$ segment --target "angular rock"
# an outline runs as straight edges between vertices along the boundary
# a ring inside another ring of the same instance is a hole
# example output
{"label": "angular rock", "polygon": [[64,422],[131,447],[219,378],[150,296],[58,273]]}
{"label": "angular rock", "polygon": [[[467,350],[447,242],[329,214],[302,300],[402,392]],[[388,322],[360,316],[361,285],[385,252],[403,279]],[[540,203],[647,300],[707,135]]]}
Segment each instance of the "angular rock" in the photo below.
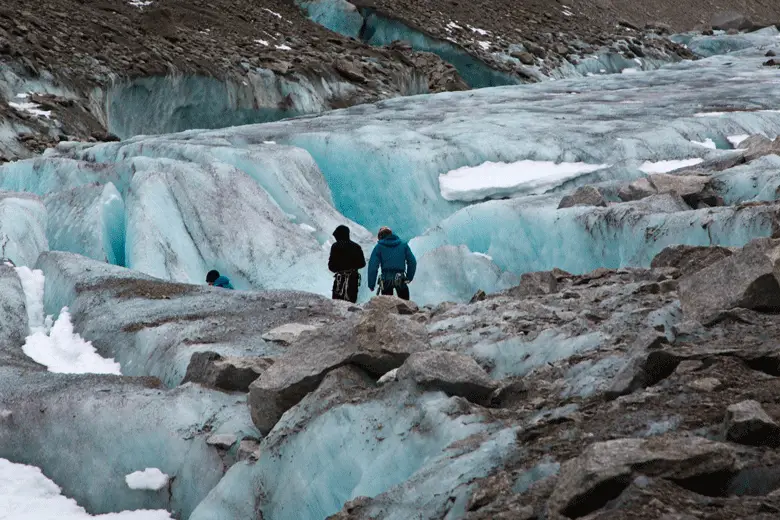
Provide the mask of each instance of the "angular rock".
{"label": "angular rock", "polygon": [[413,353],[427,350],[429,345],[427,332],[423,326],[407,317],[382,311],[375,306],[368,312],[340,323],[302,334],[299,340],[251,385],[249,391],[249,402],[252,418],[262,434],[267,435],[285,411],[294,406],[307,394],[315,389],[329,372],[339,367],[350,364],[358,366],[374,376],[379,377],[400,366]]}
{"label": "angular rock", "polygon": [[265,370],[273,364],[273,360],[259,357],[224,357],[215,352],[198,352],[193,354],[182,382],[193,382],[202,384],[206,386],[231,391],[238,391],[247,392],[250,384],[256,380]]}
{"label": "angular rock", "polygon": [[780,442],[780,426],[765,412],[760,403],[754,400],[747,400],[729,406],[725,415],[724,428],[727,439],[742,444],[757,446],[777,446]]}
{"label": "angular rock", "polygon": [[589,514],[620,494],[630,483],[636,474],[673,479],[683,479],[734,470],[737,462],[736,454],[730,446],[698,437],[688,437],[676,435],[667,435],[650,439],[626,438],[596,443],[588,446],[580,456],[570,460],[562,465],[556,486],[548,502],[549,512],[575,518]]}
{"label": "angular rock", "polygon": [[733,254],[694,273],[680,278],[679,293],[683,311],[688,318],[705,318],[719,311],[738,307],[760,311],[780,311],[780,239],[763,238],[754,240]]}
{"label": "angular rock", "polygon": [[640,200],[650,196],[669,193],[677,193],[690,207],[696,207],[701,201],[710,206],[724,205],[722,201],[709,187],[709,177],[696,175],[676,175],[661,173],[656,173],[640,179],[620,188],[618,195],[624,201]]}
{"label": "angular rock", "polygon": [[716,378],[710,377],[706,377],[699,379],[693,381],[688,384],[689,387],[695,390],[706,392],[713,392],[723,385],[720,380]]}
{"label": "angular rock", "polygon": [[673,267],[679,270],[681,275],[689,275],[709,266],[714,263],[732,255],[732,254],[739,249],[719,246],[703,246],[673,245],[665,248],[652,259],[651,264],[651,268],[656,268]]}
{"label": "angular rock", "polygon": [[218,434],[216,435],[212,435],[206,439],[206,444],[213,446],[223,449],[227,450],[235,444],[237,440],[237,436],[234,434]]}
{"label": "angular rock", "polygon": [[746,16],[734,11],[727,11],[725,12],[717,13],[712,18],[711,26],[715,30],[722,30],[726,31],[733,30],[741,31],[753,29],[755,26]]}
{"label": "angular rock", "polygon": [[658,349],[668,341],[665,336],[655,331],[649,331],[639,336],[628,352],[628,363],[617,373],[609,390],[605,392],[605,399],[613,399],[653,385],[667,377],[673,372],[679,362],[679,358]]}
{"label": "angular rock", "polygon": [[525,273],[521,275],[520,284],[508,290],[508,294],[513,297],[520,298],[536,295],[553,294],[558,292],[558,280],[553,271],[539,271],[535,272]]}
{"label": "angular rock", "polygon": [[479,365],[469,356],[447,351],[434,350],[412,354],[400,368],[397,375],[398,379],[411,379],[420,386],[427,389],[440,390],[450,395],[460,396],[476,403],[482,403],[488,400],[491,395],[496,389],[497,385]]}
{"label": "angular rock", "polygon": [[298,323],[288,323],[275,328],[267,332],[261,336],[262,340],[276,342],[284,344],[291,344],[304,332],[315,330],[319,327],[316,326]]}
{"label": "angular rock", "polygon": [[588,206],[607,207],[607,201],[599,190],[592,186],[581,186],[573,194],[565,196],[562,198],[559,204],[558,209],[580,206]]}
{"label": "angular rock", "polygon": [[391,313],[403,315],[411,315],[419,312],[419,308],[417,304],[411,301],[401,299],[394,296],[376,296],[366,303],[364,307],[367,310],[373,311],[374,310],[383,313]]}
{"label": "angular rock", "polygon": [[473,295],[469,302],[471,304],[476,303],[480,301],[484,301],[486,299],[487,295],[484,291],[480,289]]}
{"label": "angular rock", "polygon": [[776,155],[780,154],[780,138],[778,138],[771,140],[762,135],[754,135],[740,143],[739,147],[746,150],[744,154],[745,161],[750,161],[768,155]]}

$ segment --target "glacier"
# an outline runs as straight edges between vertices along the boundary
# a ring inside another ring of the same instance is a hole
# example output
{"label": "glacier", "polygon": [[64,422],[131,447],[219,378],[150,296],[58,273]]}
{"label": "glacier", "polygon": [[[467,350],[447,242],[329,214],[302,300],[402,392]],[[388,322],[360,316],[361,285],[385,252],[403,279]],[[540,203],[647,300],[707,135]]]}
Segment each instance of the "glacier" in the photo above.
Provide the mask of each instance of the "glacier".
{"label": "glacier", "polygon": [[[464,518],[486,480],[507,467],[522,468],[505,479],[520,494],[561,471],[563,460],[539,456],[522,439],[549,426],[589,420],[580,403],[604,397],[621,371],[631,368],[638,331],[652,331],[655,341],[674,342],[698,329],[682,313],[674,270],[645,269],[662,249],[680,244],[739,248],[753,239],[778,234],[779,156],[770,154],[745,162],[737,136],[780,134],[778,72],[761,66],[766,48],[777,39],[770,30],[749,36],[751,44],[728,54],[622,75],[574,78],[540,84],[411,97],[281,121],[208,130],[192,128],[263,121],[262,113],[228,115],[220,101],[211,112],[177,107],[186,91],[203,87],[185,80],[174,94],[156,97],[163,87],[151,79],[116,94],[112,115],[123,142],[61,144],[37,158],[0,165],[0,254],[20,267],[0,266],[0,462],[38,467],[89,515],[152,510],[184,520],[320,519],[352,507],[368,518]],[[484,404],[412,380],[368,374],[349,361],[332,366],[316,389],[291,406],[265,437],[252,421],[245,393],[184,381],[195,354],[213,353],[226,358],[281,363],[296,341],[307,343],[323,330],[376,310],[401,315],[420,330],[429,349],[473,359],[493,393]],[[378,226],[387,224],[409,241],[420,266],[410,286],[415,304],[371,298],[364,279],[357,305],[329,299],[332,277],[326,266],[334,227],[344,224],[369,256]],[[31,333],[81,340],[122,374],[56,373],[29,349]],[[693,207],[675,192],[622,201],[619,187],[655,171],[702,176],[726,205]],[[562,198],[587,185],[600,191],[604,204],[558,208]],[[658,436],[682,426],[676,417],[649,417],[638,435]],[[483,174],[498,162],[525,169],[507,186]],[[236,291],[205,286],[205,273],[214,267],[232,279]],[[470,181],[453,193],[441,179],[460,172]],[[288,341],[267,333],[280,327],[302,333]],[[358,21],[348,4],[332,3],[351,14],[343,30],[353,31]],[[580,434],[574,426],[556,433],[555,444]],[[127,475],[167,477],[128,485]],[[528,404],[510,412],[504,406],[513,399]],[[375,35],[394,34],[388,25],[377,25]],[[703,41],[717,47],[725,34]]]}

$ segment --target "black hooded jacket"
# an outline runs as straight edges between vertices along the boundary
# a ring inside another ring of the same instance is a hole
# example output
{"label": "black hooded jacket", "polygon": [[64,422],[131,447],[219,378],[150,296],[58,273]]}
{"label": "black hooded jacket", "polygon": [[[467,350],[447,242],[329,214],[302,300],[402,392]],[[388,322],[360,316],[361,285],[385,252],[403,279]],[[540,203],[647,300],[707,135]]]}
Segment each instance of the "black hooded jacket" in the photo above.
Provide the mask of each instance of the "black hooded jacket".
{"label": "black hooded jacket", "polygon": [[363,268],[366,264],[364,254],[361,247],[356,243],[350,240],[350,231],[346,226],[342,225],[337,227],[333,234],[337,241],[332,245],[328,264],[329,270],[335,273],[343,271],[357,270]]}

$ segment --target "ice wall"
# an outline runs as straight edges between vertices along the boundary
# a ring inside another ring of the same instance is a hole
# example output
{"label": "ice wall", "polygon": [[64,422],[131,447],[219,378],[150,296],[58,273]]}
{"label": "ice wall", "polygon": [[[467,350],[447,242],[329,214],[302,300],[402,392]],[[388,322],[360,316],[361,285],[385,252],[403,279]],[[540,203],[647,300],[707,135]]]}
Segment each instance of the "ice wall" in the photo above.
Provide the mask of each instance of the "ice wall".
{"label": "ice wall", "polygon": [[46,208],[37,196],[21,193],[0,192],[0,258],[8,258],[18,266],[25,265],[32,266],[41,252],[48,250],[48,244],[45,231],[47,217]]}

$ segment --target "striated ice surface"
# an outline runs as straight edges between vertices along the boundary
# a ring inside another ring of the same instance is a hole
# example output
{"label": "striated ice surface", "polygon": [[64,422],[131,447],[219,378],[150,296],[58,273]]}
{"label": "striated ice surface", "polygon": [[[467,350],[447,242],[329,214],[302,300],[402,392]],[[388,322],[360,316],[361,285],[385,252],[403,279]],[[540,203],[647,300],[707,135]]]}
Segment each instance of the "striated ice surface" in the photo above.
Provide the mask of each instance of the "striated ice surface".
{"label": "striated ice surface", "polygon": [[32,266],[41,252],[48,250],[48,242],[46,236],[46,208],[38,197],[23,193],[0,192],[0,258],[7,258],[13,261],[15,265],[20,266],[25,265]]}

